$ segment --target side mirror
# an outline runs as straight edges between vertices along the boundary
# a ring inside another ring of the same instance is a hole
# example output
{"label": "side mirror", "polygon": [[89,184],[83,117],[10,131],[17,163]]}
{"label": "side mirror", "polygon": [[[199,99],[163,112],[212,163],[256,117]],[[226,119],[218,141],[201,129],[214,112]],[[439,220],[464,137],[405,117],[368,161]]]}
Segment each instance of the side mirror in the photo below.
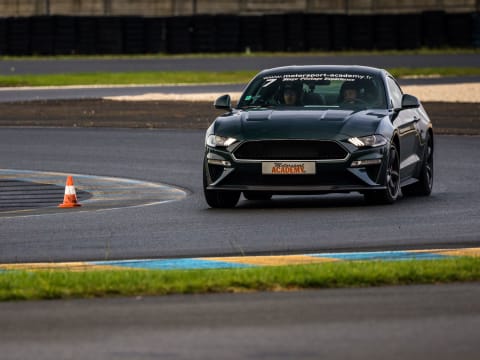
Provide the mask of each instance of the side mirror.
{"label": "side mirror", "polygon": [[403,109],[409,109],[416,108],[420,107],[420,101],[414,96],[408,94],[404,94],[402,98],[402,104],[401,102],[402,108]]}
{"label": "side mirror", "polygon": [[214,107],[217,109],[231,110],[232,109],[231,104],[231,98],[229,94],[221,96],[220,97],[216,99],[214,103]]}

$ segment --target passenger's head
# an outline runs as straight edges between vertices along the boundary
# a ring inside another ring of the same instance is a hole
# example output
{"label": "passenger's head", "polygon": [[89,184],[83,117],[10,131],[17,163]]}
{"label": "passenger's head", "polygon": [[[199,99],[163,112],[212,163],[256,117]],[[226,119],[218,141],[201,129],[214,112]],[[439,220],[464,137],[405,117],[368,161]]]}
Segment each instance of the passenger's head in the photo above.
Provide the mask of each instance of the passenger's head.
{"label": "passenger's head", "polygon": [[355,100],[358,96],[358,92],[356,84],[352,82],[346,82],[342,85],[341,94],[342,101],[346,102],[350,102]]}

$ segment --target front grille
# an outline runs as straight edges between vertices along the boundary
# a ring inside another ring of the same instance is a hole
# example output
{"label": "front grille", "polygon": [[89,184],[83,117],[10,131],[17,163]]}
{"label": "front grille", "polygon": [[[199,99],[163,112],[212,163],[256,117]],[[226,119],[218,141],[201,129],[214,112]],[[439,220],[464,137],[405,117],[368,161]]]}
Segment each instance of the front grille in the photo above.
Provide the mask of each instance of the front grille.
{"label": "front grille", "polygon": [[263,141],[252,141],[246,142],[239,146],[234,152],[235,158],[242,160],[342,160],[346,158],[348,153],[345,149],[334,141],[298,140],[265,140]]}

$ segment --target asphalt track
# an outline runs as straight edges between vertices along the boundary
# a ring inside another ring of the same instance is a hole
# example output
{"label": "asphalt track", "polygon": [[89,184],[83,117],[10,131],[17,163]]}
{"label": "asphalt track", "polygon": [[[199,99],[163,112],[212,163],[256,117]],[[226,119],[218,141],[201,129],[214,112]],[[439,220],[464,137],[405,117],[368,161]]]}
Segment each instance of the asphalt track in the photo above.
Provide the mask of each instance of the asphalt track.
{"label": "asphalt track", "polygon": [[0,89],[0,102],[34,101],[39,100],[53,100],[58,99],[67,100],[90,99],[96,99],[113,96],[127,96],[140,95],[152,93],[165,93],[180,94],[188,92],[195,93],[217,93],[222,94],[242,91],[244,84],[231,84],[229,85],[209,85],[177,86],[98,86],[94,87],[90,86],[81,86],[57,88],[51,88],[47,87],[41,88],[4,88]]}
{"label": "asphalt track", "polygon": [[70,175],[83,185],[76,192],[78,202],[76,206],[84,206],[85,211],[98,211],[140,206],[151,206],[184,199],[188,192],[177,188],[159,183],[154,183],[130,179],[96,176],[92,175],[39,172],[24,170],[18,170],[0,169],[0,213],[11,216],[26,216],[52,214],[64,211],[58,207],[58,202],[63,196],[66,178]]}
{"label": "asphalt track", "polygon": [[[204,131],[145,130],[74,128],[3,128],[0,134],[0,151],[4,168],[104,176],[175,185],[190,194],[183,200],[145,207],[121,208],[110,211],[88,211],[88,203],[78,209],[68,209],[54,214],[34,215],[7,212],[1,214],[0,262],[70,261],[143,258],[185,257],[257,254],[275,254],[355,250],[378,250],[458,247],[478,247],[480,228],[480,184],[472,174],[480,173],[478,137],[438,136],[436,146],[436,174],[433,195],[427,198],[406,198],[391,206],[367,206],[360,195],[339,195],[288,197],[274,197],[273,201],[241,201],[237,208],[228,210],[209,209],[203,198],[201,169]],[[78,179],[76,183],[80,190],[88,191]]]}
{"label": "asphalt track", "polygon": [[427,67],[477,67],[480,62],[480,53],[466,54],[398,54],[390,55],[380,54],[376,55],[351,53],[331,55],[321,54],[317,55],[307,54],[260,56],[250,56],[188,57],[176,56],[141,58],[126,58],[120,59],[116,58],[94,59],[51,59],[43,60],[5,59],[0,64],[0,75],[43,74],[56,74],[78,72],[127,72],[150,71],[216,71],[220,69],[224,71],[251,70],[258,71],[262,69],[288,65],[334,64],[339,65],[363,65],[383,68],[406,67],[410,68]]}
{"label": "asphalt track", "polygon": [[401,360],[450,359],[477,360],[479,355],[478,335],[480,327],[480,284],[474,283],[444,285],[350,289],[293,292],[178,296],[136,298],[4,303],[0,305],[1,328],[0,333],[1,358],[5,360],[98,359],[126,360],[169,359],[220,359],[233,360],[242,359],[267,360],[290,359],[354,359],[367,360],[378,359]]}

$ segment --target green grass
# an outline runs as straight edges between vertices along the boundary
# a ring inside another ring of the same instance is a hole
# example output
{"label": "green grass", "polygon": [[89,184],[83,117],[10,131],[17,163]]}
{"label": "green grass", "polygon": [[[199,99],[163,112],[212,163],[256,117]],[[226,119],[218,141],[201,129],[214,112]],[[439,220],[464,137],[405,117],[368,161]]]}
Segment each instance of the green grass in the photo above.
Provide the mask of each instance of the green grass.
{"label": "green grass", "polygon": [[142,296],[176,294],[211,293],[257,291],[281,291],[285,290],[396,285],[425,284],[432,284],[454,282],[480,281],[480,258],[459,257],[454,259],[413,261],[383,262],[379,261],[363,262],[343,262],[296,266],[251,268],[245,269],[164,271],[156,270],[93,271],[81,272],[57,271],[5,271],[0,273],[0,301],[17,300],[83,298],[118,296]]}
{"label": "green grass", "polygon": [[[61,86],[84,85],[125,85],[146,84],[151,85],[155,84],[159,85],[176,84],[224,84],[247,83],[258,71],[235,71],[215,72],[193,71],[173,71],[171,72],[137,72],[115,73],[80,73],[58,74],[18,75],[4,75],[0,76],[0,87],[7,87],[32,86]],[[480,67],[434,67],[430,68],[392,68],[388,70],[396,77],[419,76],[457,76],[480,75]]]}
{"label": "green grass", "polygon": [[177,72],[137,72],[115,73],[80,73],[58,74],[20,75],[16,75],[0,76],[0,86],[10,87],[19,86],[56,86],[79,85],[121,85],[144,84],[201,84],[224,83],[244,83],[249,81],[256,73],[256,71],[235,71],[221,72],[179,71]]}
{"label": "green grass", "polygon": [[454,76],[476,76],[480,75],[480,67],[442,67],[420,68],[411,69],[411,68],[402,67],[400,68],[390,68],[389,72],[396,77],[403,78],[401,77],[420,76],[439,76],[443,77]]}

